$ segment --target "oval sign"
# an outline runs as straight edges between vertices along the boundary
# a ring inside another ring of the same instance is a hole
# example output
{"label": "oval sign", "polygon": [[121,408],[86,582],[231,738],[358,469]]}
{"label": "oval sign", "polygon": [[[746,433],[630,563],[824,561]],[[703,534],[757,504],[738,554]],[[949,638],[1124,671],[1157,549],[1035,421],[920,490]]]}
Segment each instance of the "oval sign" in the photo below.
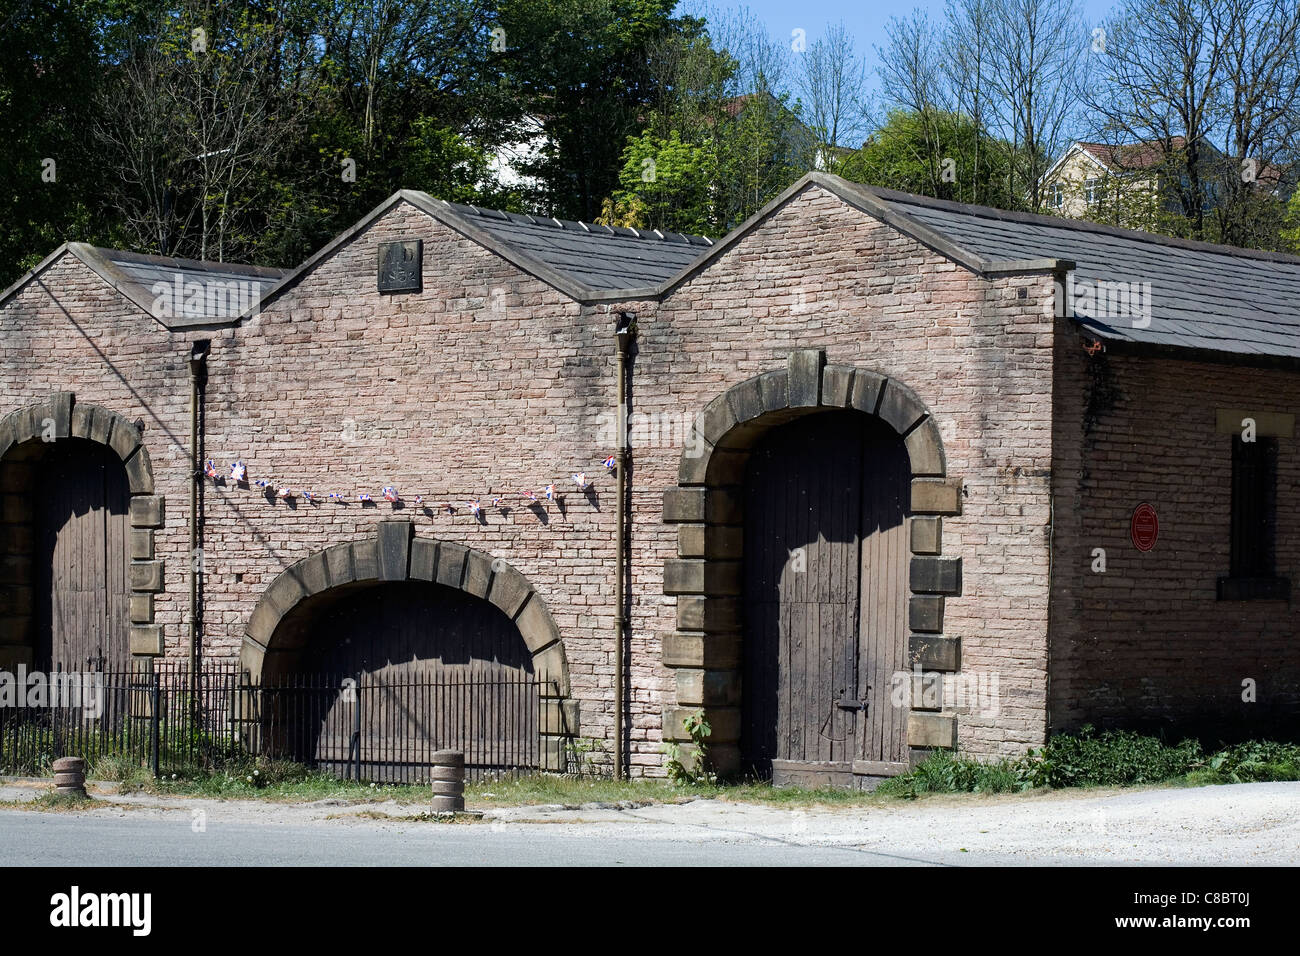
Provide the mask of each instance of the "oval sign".
{"label": "oval sign", "polygon": [[1144,502],[1137,506],[1132,515],[1130,527],[1130,534],[1133,545],[1139,552],[1150,552],[1157,542],[1159,527],[1157,513],[1151,504]]}

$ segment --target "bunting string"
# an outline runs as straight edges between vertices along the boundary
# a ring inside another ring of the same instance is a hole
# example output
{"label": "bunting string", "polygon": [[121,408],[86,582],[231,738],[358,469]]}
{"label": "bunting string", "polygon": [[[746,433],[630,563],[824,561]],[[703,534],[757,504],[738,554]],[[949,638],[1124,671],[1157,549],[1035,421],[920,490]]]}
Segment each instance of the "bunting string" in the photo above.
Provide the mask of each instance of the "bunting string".
{"label": "bunting string", "polygon": [[[354,498],[352,494],[334,491],[320,493],[310,489],[278,481],[270,477],[250,478],[248,465],[241,459],[231,463],[226,477],[220,474],[213,459],[208,459],[202,470],[203,477],[212,481],[215,486],[242,489],[255,488],[270,499],[285,501],[299,499],[308,504],[319,505],[325,502],[344,503]],[[491,507],[499,511],[508,510],[510,501],[524,501],[531,507],[555,501],[560,497],[555,481],[543,485],[541,491],[526,490],[521,492],[492,494],[490,498]],[[408,503],[393,484],[379,489],[378,499],[395,506],[403,506]],[[595,484],[584,470],[571,473],[570,479],[579,491],[586,494]],[[480,519],[485,510],[479,497],[465,502],[465,508],[472,517]],[[354,499],[363,505],[376,503],[377,498],[367,491],[357,491]],[[415,493],[409,503],[424,509],[431,496]],[[616,470],[616,458],[612,455],[600,462],[610,474]],[[458,509],[450,501],[438,509],[454,515]]]}

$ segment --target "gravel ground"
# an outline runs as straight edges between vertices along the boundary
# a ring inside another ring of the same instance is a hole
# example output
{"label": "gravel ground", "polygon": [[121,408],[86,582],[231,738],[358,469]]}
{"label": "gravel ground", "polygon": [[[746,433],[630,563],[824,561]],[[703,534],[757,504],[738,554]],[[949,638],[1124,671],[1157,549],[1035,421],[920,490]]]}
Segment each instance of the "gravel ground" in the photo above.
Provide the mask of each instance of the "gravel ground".
{"label": "gravel ground", "polygon": [[[1019,795],[961,795],[879,806],[789,808],[711,800],[672,805],[535,806],[494,809],[455,826],[416,818],[427,807],[390,801],[362,804],[333,800],[296,804],[100,792],[96,807],[74,811],[0,810],[0,865],[150,863],[210,865],[233,863],[603,863],[856,863],[872,865],[1019,864],[1300,864],[1300,783],[1275,783],[1181,789],[1061,791]],[[0,801],[32,800],[46,785],[0,783]]]}

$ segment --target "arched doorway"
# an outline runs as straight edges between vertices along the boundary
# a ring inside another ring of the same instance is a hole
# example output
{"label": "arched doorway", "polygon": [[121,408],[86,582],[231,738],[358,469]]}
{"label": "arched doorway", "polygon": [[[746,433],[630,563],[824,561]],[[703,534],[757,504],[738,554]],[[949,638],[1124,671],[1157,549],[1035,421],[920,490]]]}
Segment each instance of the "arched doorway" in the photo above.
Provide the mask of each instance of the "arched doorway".
{"label": "arched doorway", "polygon": [[[908,386],[869,369],[827,364],[822,350],[795,350],[786,365],[740,382],[713,399],[700,413],[680,459],[677,485],[664,492],[663,521],[677,526],[677,557],[665,559],[663,592],[676,600],[676,629],[663,635],[663,663],[675,673],[676,704],[663,713],[663,737],[687,745],[685,722],[701,708],[710,723],[709,760],[720,775],[756,770],[782,782],[870,787],[880,778],[901,772],[931,748],[955,748],[958,716],[907,678],[919,670],[921,688],[935,686],[936,672],[960,670],[961,637],[943,633],[944,600],[961,593],[961,558],[943,556],[943,517],[961,515],[962,482],[949,476],[938,423]],[[816,691],[809,697],[809,673],[816,674]]]}
{"label": "arched doorway", "polygon": [[112,450],[79,438],[47,443],[31,461],[36,490],[32,502],[35,561],[34,614],[34,665],[41,670],[95,670],[124,671],[129,663],[130,586],[128,570],[129,536],[127,477],[123,465]]}
{"label": "arched doorway", "polygon": [[263,674],[270,706],[278,712],[283,728],[274,744],[283,756],[343,775],[358,769],[363,779],[424,783],[435,750],[462,750],[470,776],[491,776],[539,766],[541,687],[534,674],[533,659],[515,623],[495,605],[454,588],[430,581],[358,583],[323,592],[300,603],[281,620],[272,641],[302,648],[298,654],[279,658],[280,674]]}
{"label": "arched doorway", "polygon": [[744,608],[741,751],[743,769],[780,781],[851,774],[853,761],[900,762],[906,757],[906,711],[889,705],[891,675],[906,668],[906,594],[909,552],[906,536],[910,474],[906,450],[898,434],[877,419],[853,410],[816,413],[772,429],[751,449],[744,483]]}
{"label": "arched doorway", "polygon": [[0,418],[0,654],[0,668],[125,670],[163,653],[162,627],[154,622],[155,596],[164,590],[163,562],[155,558],[154,532],[164,524],[164,499],[155,493],[150,457],[143,443],[140,426],[101,406],[76,401],[73,392],[58,392],[45,401],[14,410]]}
{"label": "arched doorway", "polygon": [[455,543],[415,537],[410,521],[380,521],[375,537],[336,545],[293,564],[272,582],[249,619],[241,659],[267,702],[262,729],[272,746],[291,758],[338,770],[357,765],[370,779],[418,780],[434,750],[446,748],[464,750],[469,773],[486,775],[523,768],[564,769],[566,741],[578,733],[579,708],[570,697],[567,659],[560,634],[543,599],[519,572],[504,561]]}

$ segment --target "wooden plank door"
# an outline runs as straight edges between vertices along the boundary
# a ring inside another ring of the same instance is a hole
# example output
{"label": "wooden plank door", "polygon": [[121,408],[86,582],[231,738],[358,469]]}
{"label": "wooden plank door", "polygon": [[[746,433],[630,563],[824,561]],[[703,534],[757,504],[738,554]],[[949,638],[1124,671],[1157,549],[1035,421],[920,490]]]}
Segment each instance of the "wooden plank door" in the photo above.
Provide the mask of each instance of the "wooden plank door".
{"label": "wooden plank door", "polygon": [[112,451],[93,443],[68,438],[51,444],[42,461],[33,502],[38,532],[36,607],[36,659],[39,667],[68,670],[104,669],[123,670],[129,665],[129,558],[128,489],[125,469]]}
{"label": "wooden plank door", "polygon": [[747,472],[745,502],[745,621],[742,736],[743,760],[756,772],[795,782],[827,782],[827,775],[846,774],[859,751],[857,713],[846,706],[859,698],[858,628],[864,417],[850,413],[822,413],[779,427],[753,448]]}
{"label": "wooden plank door", "polygon": [[906,655],[907,648],[910,547],[906,517],[910,506],[910,465],[904,444],[892,430],[873,421],[865,437],[861,542],[859,682],[869,706],[864,716],[858,772],[874,774],[900,773],[907,759],[906,738],[907,709],[894,706],[890,698],[894,673],[908,670]]}
{"label": "wooden plank door", "polygon": [[336,677],[360,677],[354,694],[326,693],[315,704],[314,727],[294,729],[301,758],[321,766],[342,768],[347,762],[355,719],[360,726],[360,745],[365,772],[373,779],[411,779],[417,768],[427,767],[435,750],[445,747],[464,751],[467,767],[476,772],[512,764],[533,765],[538,761],[538,707],[531,655],[516,625],[495,605],[455,589],[424,582],[394,582],[320,597],[306,629],[309,643],[303,662],[305,672]]}

